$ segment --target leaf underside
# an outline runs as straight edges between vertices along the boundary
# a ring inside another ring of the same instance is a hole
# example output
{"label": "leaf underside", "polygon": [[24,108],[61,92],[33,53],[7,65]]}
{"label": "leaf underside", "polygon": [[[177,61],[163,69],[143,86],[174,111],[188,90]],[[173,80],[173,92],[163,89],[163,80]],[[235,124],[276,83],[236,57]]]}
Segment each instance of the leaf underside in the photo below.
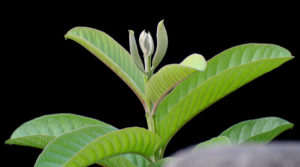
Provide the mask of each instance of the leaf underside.
{"label": "leaf underside", "polygon": [[144,66],[142,62],[141,58],[139,54],[138,49],[135,38],[134,33],[132,30],[129,30],[129,36],[130,52],[131,56],[133,60],[133,61],[142,72],[144,71]]}
{"label": "leaf underside", "polygon": [[105,33],[101,31],[92,28],[84,27],[76,27],[67,32],[65,36],[66,39],[70,39],[78,43],[87,49],[105,64],[121,78],[136,94],[142,102],[144,99],[145,84],[144,81],[144,75],[138,68],[133,61],[129,53],[119,44],[115,40]]}
{"label": "leaf underside", "polygon": [[225,136],[229,138],[233,143],[241,144],[246,143],[266,143],[270,141],[284,131],[293,127],[293,124],[283,119],[276,117],[267,117],[265,118],[256,119],[252,120],[244,121],[233,126],[221,133],[220,136]]}
{"label": "leaf underside", "polygon": [[154,71],[155,69],[160,63],[164,57],[167,50],[168,44],[168,37],[167,32],[162,19],[162,21],[159,22],[157,29],[157,35],[156,33],[157,41],[157,46],[156,51],[153,58],[152,63],[152,69],[150,70]]}
{"label": "leaf underside", "polygon": [[283,48],[276,45],[268,44],[246,44],[234,47],[227,50],[214,57],[208,61],[206,70],[203,72],[197,72],[182,82],[162,100],[158,107],[154,116],[157,129],[157,132],[162,139],[162,145],[164,148],[174,134],[186,123],[209,106],[230,93],[256,78],[280,66],[280,65],[293,58],[290,53],[290,52]]}
{"label": "leaf underside", "polygon": [[129,153],[134,153],[142,155],[146,157],[150,156],[155,152],[159,145],[160,140],[158,136],[153,133],[142,128],[133,127],[119,130],[102,135],[97,126],[83,128],[63,135],[57,138],[50,143],[49,144],[40,155],[34,167],[63,167],[86,166],[96,163],[98,161],[117,155]]}

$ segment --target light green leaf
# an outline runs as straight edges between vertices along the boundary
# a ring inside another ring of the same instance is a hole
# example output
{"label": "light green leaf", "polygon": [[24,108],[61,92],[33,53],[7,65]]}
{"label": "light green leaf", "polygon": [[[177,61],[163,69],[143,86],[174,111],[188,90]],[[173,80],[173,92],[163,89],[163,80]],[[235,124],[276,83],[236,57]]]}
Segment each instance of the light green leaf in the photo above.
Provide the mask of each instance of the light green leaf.
{"label": "light green leaf", "polygon": [[136,165],[135,164],[126,158],[122,155],[118,155],[120,156],[114,156],[101,161],[98,161],[97,164],[107,167],[141,167]]}
{"label": "light green leaf", "polygon": [[[6,144],[13,144],[25,146],[29,146],[43,149],[49,143],[57,137],[69,132],[85,127],[93,125],[100,125],[99,128],[110,129],[109,131],[103,131],[102,135],[106,133],[118,130],[110,125],[92,118],[85,117],[73,114],[54,114],[52,115],[48,115],[37,118],[32,120],[25,123],[15,130],[10,139],[6,141]],[[130,163],[134,164],[138,162],[141,164],[146,164],[149,162],[141,156],[131,154],[126,156],[126,158],[117,156],[103,160],[102,163],[108,166],[113,167],[112,164],[125,164],[129,165]],[[119,165],[115,166],[118,167]]]}
{"label": "light green leaf", "polygon": [[231,145],[231,142],[229,138],[225,136],[217,136],[219,137],[215,137],[211,139],[196,145],[194,149],[194,150],[198,150],[198,149],[210,147],[215,146],[227,146]]}
{"label": "light green leaf", "polygon": [[63,167],[84,166],[88,166],[106,158],[121,154],[132,153],[140,154],[146,157],[152,156],[158,147],[160,142],[160,138],[155,134],[145,129],[136,127],[128,128],[108,133],[103,136],[98,126],[90,127],[80,129],[63,135],[57,138],[47,145],[47,146],[44,150],[40,155],[34,167]]}
{"label": "light green leaf", "polygon": [[198,70],[204,70],[206,62],[202,55],[194,54],[189,56],[183,61],[179,64],[175,64],[167,65],[162,68],[156,73],[152,76],[146,86],[146,96],[155,104],[156,104],[173,88],[180,82],[182,81]]}
{"label": "light green leaf", "polygon": [[264,118],[263,118],[251,120],[241,122],[231,127],[220,134],[220,136],[226,136],[234,143],[240,144],[247,143],[266,143],[270,141],[280,134],[281,133],[293,127],[293,124],[283,119],[276,117],[266,117]]}
{"label": "light green leaf", "polygon": [[136,94],[143,103],[144,97],[145,86],[144,79],[144,75],[138,68],[133,61],[130,55],[124,48],[108,35],[101,31],[94,29],[86,27],[75,27],[68,32],[65,36],[66,39],[71,39],[80,44],[88,50],[93,54],[105,64],[121,78]]}
{"label": "light green leaf", "polygon": [[137,46],[136,41],[134,35],[134,31],[130,30],[129,31],[129,37],[130,51],[132,58],[134,62],[141,71],[144,72],[144,66],[141,59],[140,55],[139,55]]}
{"label": "light green leaf", "polygon": [[102,165],[108,167],[147,167],[147,166],[150,162],[144,157],[140,155],[136,154],[122,154],[124,155],[113,156],[97,162],[97,164]]}
{"label": "light green leaf", "polygon": [[138,154],[122,154],[124,155],[113,156],[109,158],[107,158],[101,161],[98,161],[97,164],[102,165],[106,167],[147,167],[150,162],[144,157]]}
{"label": "light green leaf", "polygon": [[193,73],[197,71],[196,69],[185,66],[182,66],[178,64],[170,64],[172,65],[167,65],[162,68],[155,74],[151,77],[146,86],[146,96],[155,104],[161,100],[166,94],[180,82],[189,76]]}
{"label": "light green leaf", "polygon": [[171,92],[164,98],[158,106],[156,113],[154,117],[157,129],[157,133],[162,137],[162,145],[164,148],[175,133],[185,124],[195,116],[212,104],[237,89],[256,78],[278,67],[289,60],[293,58],[288,50],[276,45],[268,44],[245,44],[234,47],[227,50],[214,57],[207,62],[207,69],[203,72],[197,72],[182,82]]}
{"label": "light green leaf", "polygon": [[54,114],[52,115],[48,115],[37,118],[27,122],[23,124],[18,128],[14,131],[9,140],[6,141],[6,144],[13,144],[25,146],[29,146],[39,148],[43,148],[52,140],[56,137],[68,132],[84,127],[92,125],[101,125],[106,127],[110,127],[113,130],[117,130],[117,129],[106,123],[90,118],[72,114]]}
{"label": "light green leaf", "polygon": [[162,167],[172,160],[173,159],[175,158],[171,157],[167,157],[162,159],[161,159],[148,165],[147,167]]}
{"label": "light green leaf", "polygon": [[200,71],[204,71],[206,69],[206,65],[207,65],[205,58],[202,55],[198,54],[193,54],[189,56],[183,60],[180,64],[183,65],[194,68]]}
{"label": "light green leaf", "polygon": [[146,167],[150,162],[144,157],[140,155],[136,154],[123,154],[125,155],[121,155],[123,156],[132,162],[138,167]]}
{"label": "light green leaf", "polygon": [[156,67],[157,67],[164,57],[167,50],[168,44],[168,39],[167,32],[163,23],[164,22],[163,20],[159,22],[157,29],[157,46],[156,51],[154,55],[154,57],[152,61],[152,71],[154,71]]}

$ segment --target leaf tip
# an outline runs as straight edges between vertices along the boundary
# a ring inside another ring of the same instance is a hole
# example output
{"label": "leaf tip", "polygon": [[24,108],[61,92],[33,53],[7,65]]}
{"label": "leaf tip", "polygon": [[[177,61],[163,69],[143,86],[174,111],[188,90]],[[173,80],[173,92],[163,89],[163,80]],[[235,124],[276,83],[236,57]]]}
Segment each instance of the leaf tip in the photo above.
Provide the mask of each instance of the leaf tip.
{"label": "leaf tip", "polygon": [[158,23],[158,30],[166,29],[165,28],[164,23],[164,19],[162,20]]}
{"label": "leaf tip", "polygon": [[164,24],[164,19],[162,19],[159,23],[159,25]]}
{"label": "leaf tip", "polygon": [[127,31],[131,34],[129,35],[134,35],[134,31],[133,30],[129,30]]}
{"label": "leaf tip", "polygon": [[70,38],[70,32],[75,28],[73,28],[67,32],[64,36],[65,41],[66,40]]}
{"label": "leaf tip", "polygon": [[64,36],[65,41],[66,40],[68,39],[67,34],[64,35]]}
{"label": "leaf tip", "polygon": [[4,144],[11,145],[11,141],[10,143],[11,140],[9,139],[5,141]]}

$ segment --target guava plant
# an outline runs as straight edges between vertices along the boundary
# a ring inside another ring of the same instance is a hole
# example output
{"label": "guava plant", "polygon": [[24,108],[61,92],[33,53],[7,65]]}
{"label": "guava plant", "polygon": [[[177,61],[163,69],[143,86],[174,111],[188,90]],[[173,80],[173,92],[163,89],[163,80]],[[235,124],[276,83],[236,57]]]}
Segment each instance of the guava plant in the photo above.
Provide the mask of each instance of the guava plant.
{"label": "guava plant", "polygon": [[[166,160],[164,153],[166,146],[179,129],[183,127],[186,123],[209,106],[230,93],[256,78],[278,67],[293,58],[288,50],[276,45],[252,43],[236,46],[224,51],[207,61],[199,54],[192,54],[178,64],[169,64],[154,72],[165,55],[168,44],[167,32],[162,20],[158,25],[156,37],[157,45],[155,49],[153,40],[149,32],[142,31],[138,42],[143,55],[141,58],[133,30],[129,32],[130,53],[104,32],[86,27],[76,27],[67,32],[64,38],[73,40],[87,49],[118,75],[135,93],[144,107],[148,128],[132,127],[120,129],[98,120],[72,114],[56,114],[43,116],[25,123],[15,130],[10,139],[5,143],[39,148],[44,149],[35,163],[35,167],[82,167],[97,164],[109,167],[140,167],[161,166]],[[293,127],[292,123],[277,117],[267,117],[263,118],[245,121],[237,124],[224,131],[218,136],[207,141],[202,142],[194,148],[199,149],[213,145],[223,145],[240,144],[252,142],[267,143],[284,131]]]}

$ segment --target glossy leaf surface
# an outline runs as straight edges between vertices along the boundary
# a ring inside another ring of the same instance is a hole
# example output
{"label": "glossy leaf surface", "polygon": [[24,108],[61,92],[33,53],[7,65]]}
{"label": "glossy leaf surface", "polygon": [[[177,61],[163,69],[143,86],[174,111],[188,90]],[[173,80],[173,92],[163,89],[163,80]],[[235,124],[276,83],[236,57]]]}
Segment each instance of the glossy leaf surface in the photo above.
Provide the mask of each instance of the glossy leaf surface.
{"label": "glossy leaf surface", "polygon": [[155,152],[159,145],[160,139],[157,135],[153,133],[142,128],[133,127],[119,130],[102,135],[102,132],[97,126],[83,128],[63,135],[57,138],[47,146],[44,150],[40,155],[34,167],[64,167],[83,166],[87,166],[95,163],[106,158],[121,154],[132,153],[140,154],[146,157],[151,156]]}
{"label": "glossy leaf surface", "polygon": [[162,137],[162,146],[166,146],[166,145],[172,137],[181,127],[195,116],[212,104],[237,89],[256,78],[278,67],[287,61],[293,58],[288,50],[276,45],[268,44],[246,44],[234,47],[227,50],[214,57],[207,62],[207,69],[203,72],[197,72],[185,80],[180,84],[162,100],[157,109],[155,116],[155,120],[158,134]]}
{"label": "glossy leaf surface", "polygon": [[293,124],[283,119],[276,117],[267,117],[265,118],[256,119],[252,120],[244,121],[233,126],[221,133],[220,136],[225,136],[229,138],[233,143],[241,144],[246,143],[266,143],[270,141],[284,131],[293,127]]}

